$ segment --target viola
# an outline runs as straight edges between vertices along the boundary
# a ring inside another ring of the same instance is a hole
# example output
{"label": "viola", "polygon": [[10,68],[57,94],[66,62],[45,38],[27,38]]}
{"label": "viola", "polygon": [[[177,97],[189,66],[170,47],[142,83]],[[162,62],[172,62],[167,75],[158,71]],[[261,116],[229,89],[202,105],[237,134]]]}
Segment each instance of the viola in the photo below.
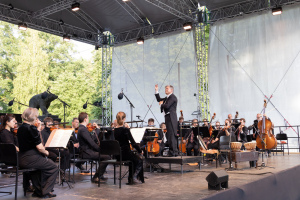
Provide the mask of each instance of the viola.
{"label": "viola", "polygon": [[18,126],[18,124],[15,124],[13,130],[14,135],[17,136]]}
{"label": "viola", "polygon": [[75,127],[75,132],[77,135],[78,131],[79,127],[78,129],[78,126],[76,129]]}

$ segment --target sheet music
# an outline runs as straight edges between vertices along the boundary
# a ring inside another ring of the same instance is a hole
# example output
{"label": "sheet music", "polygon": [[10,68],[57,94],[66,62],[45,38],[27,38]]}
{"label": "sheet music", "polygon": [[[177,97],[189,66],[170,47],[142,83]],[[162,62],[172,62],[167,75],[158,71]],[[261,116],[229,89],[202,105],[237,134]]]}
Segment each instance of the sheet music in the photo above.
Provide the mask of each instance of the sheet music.
{"label": "sheet music", "polygon": [[140,143],[142,139],[145,132],[145,130],[149,127],[146,127],[142,128],[131,128],[130,130],[133,137],[136,143]]}
{"label": "sheet music", "polygon": [[73,129],[56,129],[52,131],[49,137],[45,146],[46,147],[54,147],[58,148],[58,147],[62,148],[66,148],[66,147],[71,136],[73,131]]}

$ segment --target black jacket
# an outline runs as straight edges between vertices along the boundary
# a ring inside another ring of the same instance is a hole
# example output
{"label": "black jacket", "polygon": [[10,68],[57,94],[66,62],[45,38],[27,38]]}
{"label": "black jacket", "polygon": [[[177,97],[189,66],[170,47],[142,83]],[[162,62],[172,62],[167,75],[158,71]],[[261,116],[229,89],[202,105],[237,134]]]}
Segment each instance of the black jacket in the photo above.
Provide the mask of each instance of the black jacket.
{"label": "black jacket", "polygon": [[77,138],[79,142],[79,145],[80,153],[85,153],[86,155],[93,154],[95,153],[93,152],[98,152],[100,151],[100,147],[96,143],[92,137],[91,133],[88,130],[84,125],[80,125],[78,130],[78,134]]}
{"label": "black jacket", "polygon": [[165,111],[165,114],[171,113],[175,113],[176,114],[177,101],[177,97],[172,93],[169,97],[170,98],[164,97],[166,98],[160,98],[160,95],[159,94],[155,94],[156,98],[158,102],[162,101],[164,102],[161,106],[161,112]]}

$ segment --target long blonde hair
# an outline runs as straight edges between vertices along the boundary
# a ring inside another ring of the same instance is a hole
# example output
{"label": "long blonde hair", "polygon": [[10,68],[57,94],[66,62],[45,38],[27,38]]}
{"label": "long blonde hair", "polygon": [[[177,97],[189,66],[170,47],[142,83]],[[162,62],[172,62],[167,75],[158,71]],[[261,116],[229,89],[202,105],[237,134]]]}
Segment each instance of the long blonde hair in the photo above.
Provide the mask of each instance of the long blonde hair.
{"label": "long blonde hair", "polygon": [[116,116],[117,122],[117,123],[119,126],[123,126],[124,125],[124,121],[122,121],[126,118],[126,114],[124,112],[120,111],[121,112],[118,112]]}

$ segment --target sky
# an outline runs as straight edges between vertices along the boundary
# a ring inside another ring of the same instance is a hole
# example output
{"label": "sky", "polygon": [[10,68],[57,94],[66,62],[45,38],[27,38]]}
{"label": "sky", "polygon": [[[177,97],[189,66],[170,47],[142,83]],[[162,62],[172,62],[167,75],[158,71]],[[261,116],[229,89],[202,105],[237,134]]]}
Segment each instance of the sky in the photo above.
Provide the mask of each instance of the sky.
{"label": "sky", "polygon": [[74,49],[78,52],[77,54],[73,54],[74,57],[78,59],[81,57],[81,58],[86,59],[91,59],[93,55],[92,53],[95,48],[95,46],[93,45],[87,44],[85,43],[72,40],[69,42],[72,42],[74,45]]}

